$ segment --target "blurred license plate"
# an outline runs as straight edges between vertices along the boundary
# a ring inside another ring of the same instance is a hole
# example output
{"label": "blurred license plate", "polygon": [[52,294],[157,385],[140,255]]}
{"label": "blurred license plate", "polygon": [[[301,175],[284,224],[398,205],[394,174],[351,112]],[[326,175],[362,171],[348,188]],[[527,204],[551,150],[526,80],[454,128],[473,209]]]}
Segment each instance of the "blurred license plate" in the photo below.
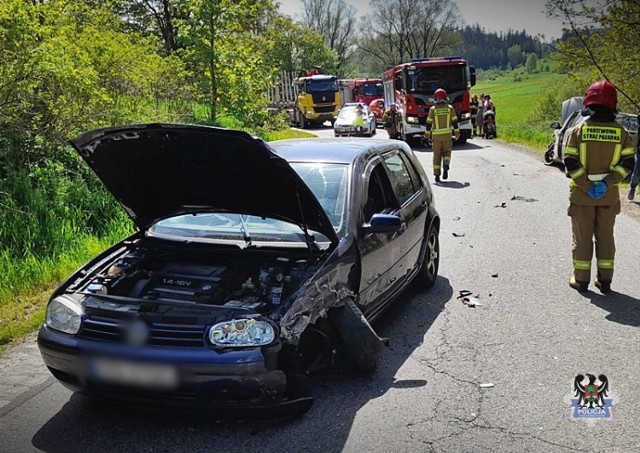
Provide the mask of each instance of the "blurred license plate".
{"label": "blurred license plate", "polygon": [[177,370],[173,365],[129,362],[109,359],[95,359],[92,364],[92,375],[95,380],[107,383],[159,389],[171,389],[178,386],[178,375]]}

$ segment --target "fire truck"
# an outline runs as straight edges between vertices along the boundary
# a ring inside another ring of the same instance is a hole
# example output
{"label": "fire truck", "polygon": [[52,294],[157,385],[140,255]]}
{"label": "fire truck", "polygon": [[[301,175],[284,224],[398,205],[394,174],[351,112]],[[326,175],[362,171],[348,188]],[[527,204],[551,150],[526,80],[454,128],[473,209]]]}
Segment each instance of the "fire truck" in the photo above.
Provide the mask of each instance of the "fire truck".
{"label": "fire truck", "polygon": [[413,138],[422,138],[426,130],[426,120],[429,109],[434,103],[433,95],[437,89],[442,88],[448,93],[449,103],[453,105],[458,117],[460,132],[460,136],[457,143],[465,143],[472,134],[472,126],[470,110],[470,87],[475,86],[476,76],[475,68],[468,65],[467,61],[460,56],[442,57],[413,59],[408,62],[395,66],[384,73],[383,80],[385,106],[394,102],[401,113],[400,133],[403,140],[408,141]]}
{"label": "fire truck", "polygon": [[359,79],[343,79],[339,81],[343,92],[343,99],[345,103],[350,102],[360,102],[368,106],[372,101],[383,97],[384,93],[382,79],[357,78]]}

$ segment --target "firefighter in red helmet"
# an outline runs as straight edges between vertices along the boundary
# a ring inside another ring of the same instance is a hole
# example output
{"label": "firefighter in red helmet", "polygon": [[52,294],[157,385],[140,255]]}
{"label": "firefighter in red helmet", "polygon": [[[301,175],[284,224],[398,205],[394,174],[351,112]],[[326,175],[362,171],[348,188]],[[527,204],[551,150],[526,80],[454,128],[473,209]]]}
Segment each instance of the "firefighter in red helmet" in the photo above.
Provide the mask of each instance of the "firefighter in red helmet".
{"label": "firefighter in red helmet", "polygon": [[597,267],[597,274],[594,283],[602,293],[608,293],[611,289],[611,285],[614,269],[614,257],[615,253],[614,230],[615,219],[621,210],[618,184],[632,171],[634,164],[634,152],[632,139],[628,132],[614,119],[617,101],[617,91],[614,85],[608,81],[603,80],[594,83],[589,87],[584,98],[582,115],[588,117],[585,122],[574,127],[570,132],[564,149],[565,153],[564,162],[567,176],[571,178],[568,214],[571,218],[573,238],[573,275],[569,283],[572,288],[582,292],[587,291],[591,276],[591,266],[595,239],[595,248]]}
{"label": "firefighter in red helmet", "polygon": [[433,151],[433,171],[436,182],[440,182],[441,166],[442,164],[442,179],[447,179],[450,166],[452,145],[452,129],[457,141],[459,137],[458,119],[453,106],[449,104],[446,91],[440,88],[434,92],[434,105],[430,108],[427,118],[427,138],[431,139]]}

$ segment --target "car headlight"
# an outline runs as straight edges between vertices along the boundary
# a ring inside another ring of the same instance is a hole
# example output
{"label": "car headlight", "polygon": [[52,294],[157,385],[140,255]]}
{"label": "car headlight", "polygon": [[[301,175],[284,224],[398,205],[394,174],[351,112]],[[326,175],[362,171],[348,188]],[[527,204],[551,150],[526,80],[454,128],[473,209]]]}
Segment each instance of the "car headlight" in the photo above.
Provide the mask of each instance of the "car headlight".
{"label": "car headlight", "polygon": [[232,347],[261,346],[269,344],[275,339],[275,332],[272,326],[268,322],[251,319],[237,319],[216,324],[212,326],[209,332],[209,338],[212,344],[219,346]]}
{"label": "car headlight", "polygon": [[418,117],[412,116],[407,116],[407,123],[416,124],[420,123],[419,122]]}
{"label": "car headlight", "polygon": [[46,325],[51,328],[65,333],[74,335],[78,333],[81,323],[83,311],[81,307],[73,300],[64,296],[60,296],[55,298],[48,304],[46,312]]}

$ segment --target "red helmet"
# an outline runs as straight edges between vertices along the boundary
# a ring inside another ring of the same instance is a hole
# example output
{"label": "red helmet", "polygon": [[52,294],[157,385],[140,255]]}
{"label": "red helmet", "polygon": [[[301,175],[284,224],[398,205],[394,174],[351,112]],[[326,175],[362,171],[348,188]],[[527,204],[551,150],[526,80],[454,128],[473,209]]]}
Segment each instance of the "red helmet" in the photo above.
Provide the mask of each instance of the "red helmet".
{"label": "red helmet", "polygon": [[601,105],[613,110],[615,110],[617,102],[617,90],[613,84],[606,80],[602,80],[592,84],[588,89],[584,99],[583,104],[586,108],[592,105]]}
{"label": "red helmet", "polygon": [[434,100],[438,101],[441,100],[446,100],[447,98],[447,94],[445,90],[443,89],[437,89],[434,93]]}

